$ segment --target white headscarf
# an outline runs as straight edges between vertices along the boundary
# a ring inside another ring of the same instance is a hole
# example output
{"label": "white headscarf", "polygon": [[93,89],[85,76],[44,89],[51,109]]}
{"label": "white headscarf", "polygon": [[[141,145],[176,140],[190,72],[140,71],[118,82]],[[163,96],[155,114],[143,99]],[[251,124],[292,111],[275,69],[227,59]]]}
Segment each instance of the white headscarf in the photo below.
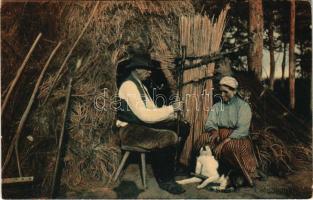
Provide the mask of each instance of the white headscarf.
{"label": "white headscarf", "polygon": [[230,76],[226,76],[222,78],[219,83],[221,85],[225,85],[230,87],[234,89],[237,89],[238,85],[238,83],[236,79]]}

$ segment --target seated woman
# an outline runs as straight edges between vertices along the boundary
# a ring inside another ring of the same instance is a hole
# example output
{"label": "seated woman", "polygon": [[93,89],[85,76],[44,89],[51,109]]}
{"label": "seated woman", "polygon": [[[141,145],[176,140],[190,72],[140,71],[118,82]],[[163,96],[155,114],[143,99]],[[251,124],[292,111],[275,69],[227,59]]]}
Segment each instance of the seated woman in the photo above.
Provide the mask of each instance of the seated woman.
{"label": "seated woman", "polygon": [[238,83],[236,79],[227,75],[220,80],[220,90],[222,93],[222,101],[215,103],[209,113],[209,115],[205,125],[205,133],[201,135],[195,144],[199,148],[208,143],[215,154],[216,159],[220,160],[228,164],[234,168],[242,170],[243,174],[250,185],[254,185],[252,180],[255,176],[257,162],[255,158],[251,141],[249,138],[249,129],[252,116],[250,105],[235,94],[237,94]]}

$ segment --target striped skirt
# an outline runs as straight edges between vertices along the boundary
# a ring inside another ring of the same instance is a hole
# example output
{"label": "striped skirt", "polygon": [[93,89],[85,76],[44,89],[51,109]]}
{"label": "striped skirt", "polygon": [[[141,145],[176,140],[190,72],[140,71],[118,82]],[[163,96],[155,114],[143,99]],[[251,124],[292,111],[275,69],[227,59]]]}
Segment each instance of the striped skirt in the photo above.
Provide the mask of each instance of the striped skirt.
{"label": "striped skirt", "polygon": [[[257,163],[253,150],[252,141],[248,138],[243,138],[241,139],[233,139],[225,144],[222,149],[220,159],[236,169],[241,169],[245,177],[250,185],[252,185],[252,180],[255,176],[256,169]],[[215,142],[209,143],[210,133],[203,133],[196,142],[195,147],[196,149],[200,149],[202,146],[209,145],[213,153],[215,148],[219,143]],[[232,133],[232,129],[221,128],[218,133],[220,138],[219,142],[227,138]]]}

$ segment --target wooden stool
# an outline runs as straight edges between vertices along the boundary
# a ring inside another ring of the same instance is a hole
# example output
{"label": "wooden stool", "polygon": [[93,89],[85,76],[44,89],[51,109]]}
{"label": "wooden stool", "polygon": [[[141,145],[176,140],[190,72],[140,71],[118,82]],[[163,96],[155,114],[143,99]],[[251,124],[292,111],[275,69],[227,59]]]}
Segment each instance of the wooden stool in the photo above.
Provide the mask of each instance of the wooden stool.
{"label": "wooden stool", "polygon": [[122,170],[126,162],[126,161],[130,154],[130,152],[133,152],[140,153],[141,157],[142,171],[142,180],[144,188],[144,189],[148,188],[146,186],[146,164],[145,153],[146,153],[150,152],[146,150],[141,148],[136,147],[124,146],[122,144],[121,149],[125,151],[124,155],[123,156],[122,160],[114,176],[114,182],[116,181]]}

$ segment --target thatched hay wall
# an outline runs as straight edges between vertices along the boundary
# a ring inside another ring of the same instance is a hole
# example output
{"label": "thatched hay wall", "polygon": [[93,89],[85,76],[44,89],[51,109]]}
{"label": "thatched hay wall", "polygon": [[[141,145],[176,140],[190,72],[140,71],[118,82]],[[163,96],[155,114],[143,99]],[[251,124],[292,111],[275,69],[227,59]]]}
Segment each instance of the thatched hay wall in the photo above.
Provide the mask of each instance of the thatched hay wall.
{"label": "thatched hay wall", "polygon": [[[178,16],[192,14],[194,9],[189,1],[135,2],[101,2],[90,24],[66,66],[66,69],[75,66],[77,59],[82,58],[82,66],[75,72],[71,104],[70,119],[67,126],[68,130],[67,148],[64,159],[64,168],[62,176],[62,182],[68,187],[77,188],[83,187],[96,181],[101,185],[109,186],[113,174],[119,164],[120,154],[115,135],[112,127],[115,121],[115,111],[110,108],[110,100],[116,92],[116,68],[117,62],[127,57],[130,52],[129,49],[139,49],[150,52],[154,58],[161,61],[161,67],[173,91],[175,84],[173,77],[174,67],[172,63],[174,57],[179,55],[178,28]],[[39,95],[40,105],[46,96],[57,71],[66,55],[83,28],[95,4],[88,2],[78,2],[76,3],[65,3],[61,10],[63,21],[60,30],[60,37],[64,40],[62,50],[55,62],[53,70],[42,85]],[[69,73],[65,69],[60,80],[50,96],[46,105],[37,107],[33,119],[33,124],[42,124],[44,120],[40,116],[45,116],[45,122],[53,120],[57,122],[56,128],[51,132],[50,136],[60,134],[66,91]],[[105,91],[106,103],[102,110],[95,108],[95,97],[104,96]],[[39,128],[36,134],[43,135],[45,131]],[[48,184],[51,177],[44,177]]]}

